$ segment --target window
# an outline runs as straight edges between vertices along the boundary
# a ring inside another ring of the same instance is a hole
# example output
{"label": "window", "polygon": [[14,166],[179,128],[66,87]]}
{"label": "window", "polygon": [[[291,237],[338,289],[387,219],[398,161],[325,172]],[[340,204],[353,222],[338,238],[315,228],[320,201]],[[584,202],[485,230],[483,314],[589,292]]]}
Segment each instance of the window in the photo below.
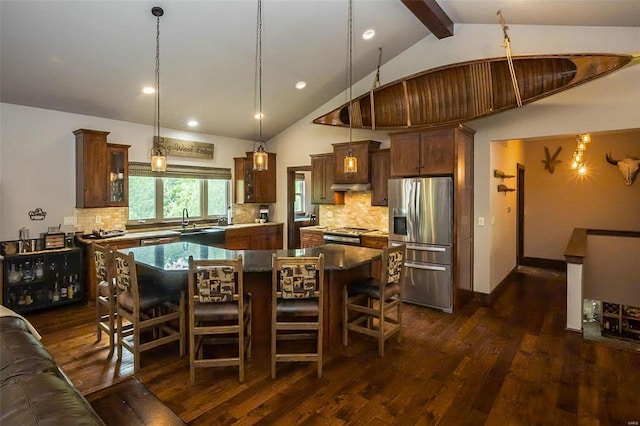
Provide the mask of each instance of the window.
{"label": "window", "polygon": [[207,219],[226,215],[227,208],[230,204],[231,172],[227,169],[168,165],[167,172],[161,173],[151,172],[149,163],[129,163],[129,222],[138,223],[142,222],[151,223],[178,221],[182,219],[182,212],[186,207],[190,219]]}
{"label": "window", "polygon": [[294,212],[296,214],[305,214],[305,178],[304,174],[295,174],[295,181]]}

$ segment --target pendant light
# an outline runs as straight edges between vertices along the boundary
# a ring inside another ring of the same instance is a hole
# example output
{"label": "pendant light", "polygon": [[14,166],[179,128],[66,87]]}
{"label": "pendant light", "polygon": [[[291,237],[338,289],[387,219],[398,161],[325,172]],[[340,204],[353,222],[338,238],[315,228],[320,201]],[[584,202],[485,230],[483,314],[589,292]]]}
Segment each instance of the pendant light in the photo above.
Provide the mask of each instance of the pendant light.
{"label": "pendant light", "polygon": [[167,158],[160,134],[160,76],[159,65],[160,61],[159,57],[160,23],[159,25],[160,18],[164,13],[163,8],[155,6],[151,10],[152,15],[156,17],[157,22],[156,29],[156,55],[155,74],[156,98],[154,114],[154,132],[153,145],[151,151],[151,169],[155,172],[165,172],[167,167]]}
{"label": "pendant light", "polygon": [[256,69],[257,77],[258,99],[258,113],[256,113],[255,118],[259,120],[259,134],[258,147],[253,154],[253,171],[264,171],[268,169],[268,154],[265,152],[263,144],[262,127],[263,114],[262,109],[262,0],[258,0],[257,12],[256,49]]}
{"label": "pendant light", "polygon": [[352,141],[352,109],[353,105],[352,86],[352,57],[353,35],[353,0],[348,0],[348,67],[347,71],[349,88],[349,142],[347,155],[344,160],[344,174],[352,174],[357,173],[357,158],[353,154],[351,145]]}

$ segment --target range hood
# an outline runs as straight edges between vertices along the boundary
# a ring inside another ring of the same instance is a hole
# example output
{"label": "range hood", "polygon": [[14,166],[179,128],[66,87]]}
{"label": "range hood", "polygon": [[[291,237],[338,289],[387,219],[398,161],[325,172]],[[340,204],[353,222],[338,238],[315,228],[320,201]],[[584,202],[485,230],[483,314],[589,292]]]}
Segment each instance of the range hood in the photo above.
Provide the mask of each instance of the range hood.
{"label": "range hood", "polygon": [[371,183],[348,183],[344,184],[340,183],[335,183],[331,185],[330,189],[334,191],[341,192],[360,192],[371,191]]}

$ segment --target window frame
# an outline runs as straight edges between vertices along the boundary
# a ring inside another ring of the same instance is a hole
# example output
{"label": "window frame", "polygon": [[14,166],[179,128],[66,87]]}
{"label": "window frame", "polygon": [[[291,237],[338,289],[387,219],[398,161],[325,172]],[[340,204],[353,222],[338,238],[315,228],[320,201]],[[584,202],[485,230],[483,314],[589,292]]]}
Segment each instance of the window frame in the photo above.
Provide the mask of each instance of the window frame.
{"label": "window frame", "polygon": [[231,168],[217,168],[190,166],[168,166],[166,172],[152,172],[150,163],[129,162],[129,177],[150,177],[154,178],[155,190],[155,218],[130,220],[127,213],[127,225],[130,226],[156,224],[169,224],[180,223],[183,218],[164,218],[164,178],[185,179],[198,179],[200,198],[200,208],[201,214],[198,216],[190,216],[190,221],[199,221],[214,220],[220,217],[226,216],[226,210],[219,214],[209,214],[208,209],[208,180],[224,180],[226,184],[225,187],[225,197],[229,206],[232,201],[232,195]]}
{"label": "window frame", "polygon": [[[305,215],[306,197],[306,182],[305,175],[301,173],[296,173],[294,180],[294,215]],[[301,210],[297,211],[295,209],[295,200],[299,194],[301,197]],[[302,192],[296,192],[296,187],[298,182],[302,182]]]}

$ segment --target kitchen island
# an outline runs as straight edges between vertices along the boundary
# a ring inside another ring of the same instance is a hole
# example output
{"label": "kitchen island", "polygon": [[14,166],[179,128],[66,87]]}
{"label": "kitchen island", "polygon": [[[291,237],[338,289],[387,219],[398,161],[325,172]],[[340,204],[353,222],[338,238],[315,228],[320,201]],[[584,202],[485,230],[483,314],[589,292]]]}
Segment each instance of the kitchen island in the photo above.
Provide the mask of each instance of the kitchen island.
{"label": "kitchen island", "polygon": [[252,294],[253,306],[252,330],[254,342],[258,348],[268,344],[270,337],[271,295],[272,269],[272,255],[302,257],[324,255],[325,259],[324,302],[324,349],[330,351],[341,344],[342,326],[342,287],[355,279],[372,276],[371,263],[381,258],[381,250],[334,244],[330,244],[312,248],[285,250],[228,250],[187,242],[173,243],[122,249],[121,252],[134,254],[136,262],[139,278],[152,280],[170,292],[187,291],[187,281],[188,259],[191,255],[195,260],[210,259],[230,259],[242,254],[244,267],[244,292]]}

